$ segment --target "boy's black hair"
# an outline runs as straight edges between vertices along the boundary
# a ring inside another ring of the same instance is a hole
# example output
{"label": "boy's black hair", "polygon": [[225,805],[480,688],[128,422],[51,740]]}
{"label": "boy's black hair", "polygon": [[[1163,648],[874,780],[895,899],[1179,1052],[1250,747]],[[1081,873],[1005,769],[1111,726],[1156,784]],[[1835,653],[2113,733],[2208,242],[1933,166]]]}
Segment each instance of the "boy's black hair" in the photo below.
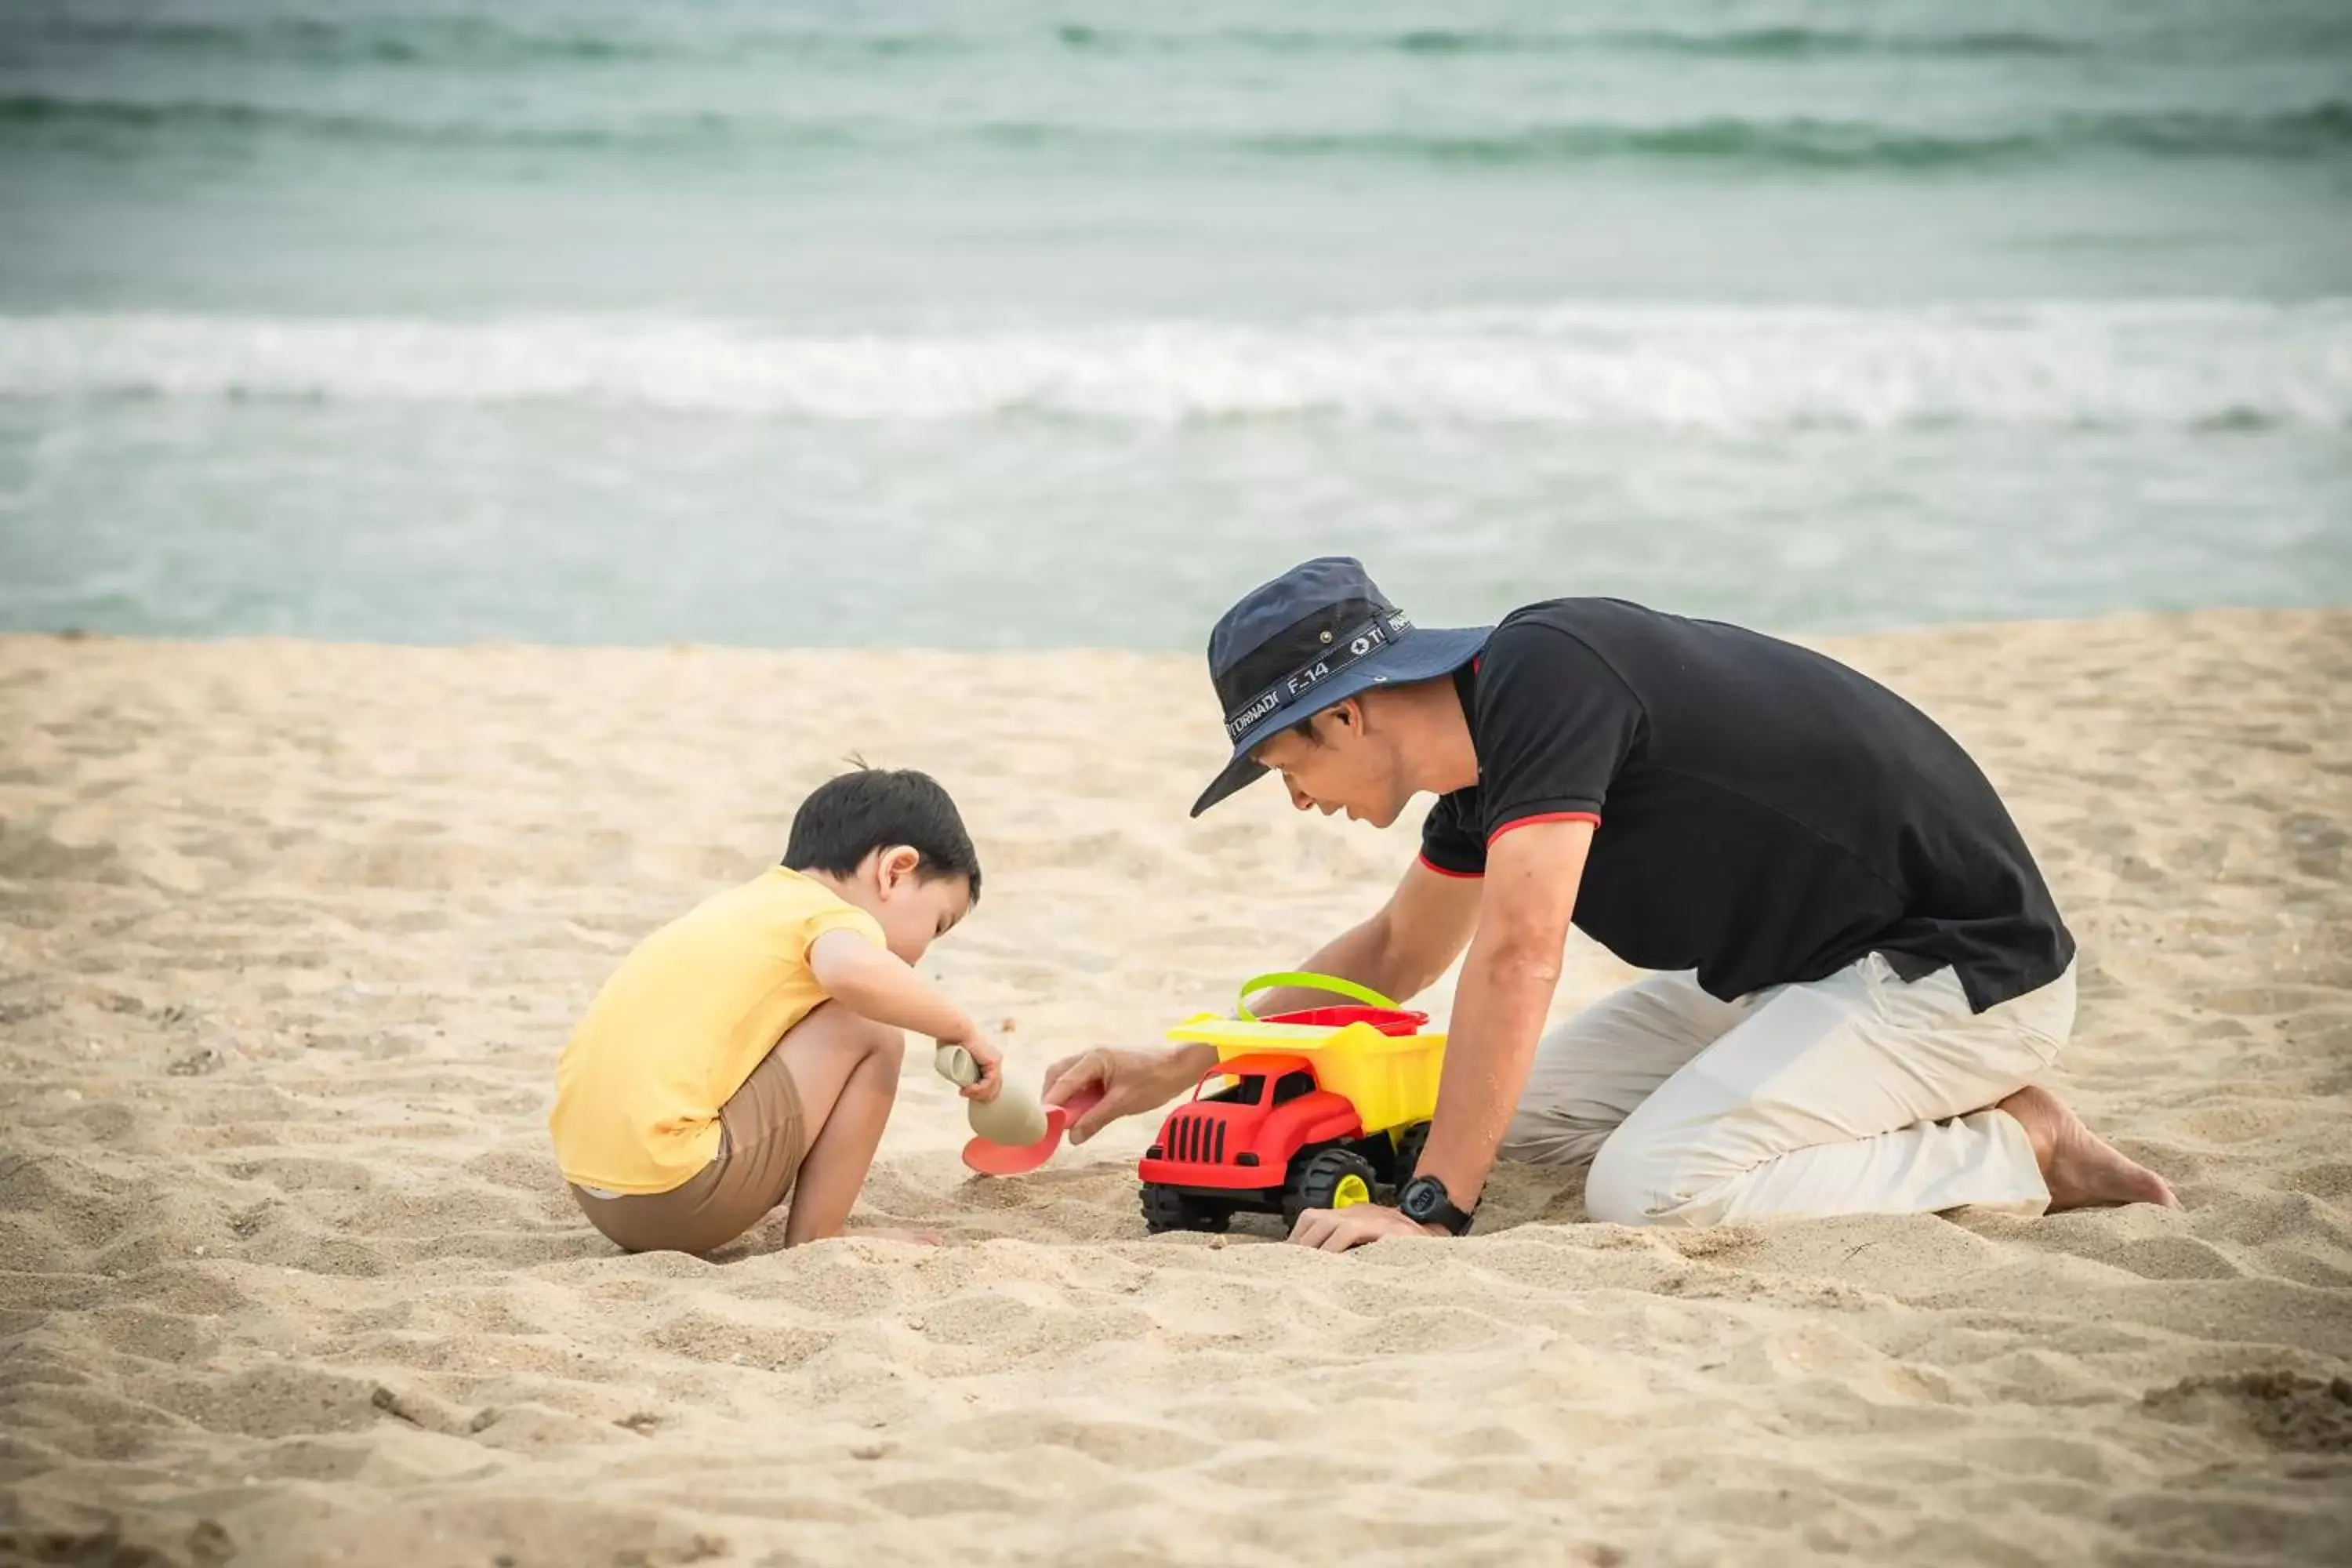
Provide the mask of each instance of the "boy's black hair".
{"label": "boy's black hair", "polygon": [[952,799],[934,779],[919,771],[862,768],[829,780],[809,795],[796,812],[782,865],[796,870],[849,875],[876,849],[899,845],[912,847],[921,857],[917,875],[928,882],[954,875],[966,878],[973,903],[980,895],[982,876],[974,847]]}

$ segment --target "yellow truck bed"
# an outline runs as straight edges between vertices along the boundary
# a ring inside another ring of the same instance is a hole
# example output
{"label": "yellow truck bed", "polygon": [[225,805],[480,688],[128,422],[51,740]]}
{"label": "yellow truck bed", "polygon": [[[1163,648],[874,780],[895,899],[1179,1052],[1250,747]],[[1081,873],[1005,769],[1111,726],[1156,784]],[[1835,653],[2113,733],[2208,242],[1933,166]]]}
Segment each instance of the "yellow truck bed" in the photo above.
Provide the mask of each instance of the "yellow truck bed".
{"label": "yellow truck bed", "polygon": [[1321,1086],[1348,1099],[1355,1106],[1367,1132],[1386,1131],[1428,1120],[1434,1110],[1445,1041],[1442,1032],[1392,1037],[1364,1023],[1330,1026],[1244,1019],[1203,1014],[1169,1029],[1166,1037],[1172,1042],[1209,1044],[1218,1050],[1221,1060],[1262,1052],[1294,1053],[1309,1058]]}

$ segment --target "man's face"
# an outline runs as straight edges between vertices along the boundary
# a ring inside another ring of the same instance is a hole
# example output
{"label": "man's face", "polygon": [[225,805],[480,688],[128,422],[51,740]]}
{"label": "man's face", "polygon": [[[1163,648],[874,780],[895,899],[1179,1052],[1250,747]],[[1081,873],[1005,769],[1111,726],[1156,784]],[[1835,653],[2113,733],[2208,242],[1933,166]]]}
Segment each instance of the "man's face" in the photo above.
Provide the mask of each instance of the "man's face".
{"label": "man's face", "polygon": [[1255,749],[1254,758],[1280,775],[1297,808],[1345,813],[1349,818],[1385,827],[1394,822],[1412,793],[1402,785],[1401,760],[1377,725],[1367,728],[1365,705],[1352,699],[1314,717],[1311,741],[1286,729]]}

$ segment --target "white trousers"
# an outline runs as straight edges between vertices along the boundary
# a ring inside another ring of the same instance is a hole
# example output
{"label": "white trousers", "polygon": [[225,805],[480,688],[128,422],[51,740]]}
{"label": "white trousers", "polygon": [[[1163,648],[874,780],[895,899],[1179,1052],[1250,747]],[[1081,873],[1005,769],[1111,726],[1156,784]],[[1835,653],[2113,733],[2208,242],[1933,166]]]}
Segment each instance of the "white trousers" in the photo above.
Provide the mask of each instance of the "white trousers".
{"label": "white trousers", "polygon": [[1655,974],[1607,996],[1545,1037],[1502,1151],[1508,1157],[1542,1163],[1592,1162],[1585,1195],[1591,1219],[1627,1225],[1697,1225],[1785,1216],[1930,1212],[1974,1204],[2030,1216],[2046,1209],[2049,1195],[2023,1127],[1990,1107],[2052,1065],[2071,1032],[2075,1008],[2075,974],[1977,1015],[1949,968],[1907,984],[1874,953],[1822,981],[1773,987],[1727,1003],[1704,993],[1690,972]]}

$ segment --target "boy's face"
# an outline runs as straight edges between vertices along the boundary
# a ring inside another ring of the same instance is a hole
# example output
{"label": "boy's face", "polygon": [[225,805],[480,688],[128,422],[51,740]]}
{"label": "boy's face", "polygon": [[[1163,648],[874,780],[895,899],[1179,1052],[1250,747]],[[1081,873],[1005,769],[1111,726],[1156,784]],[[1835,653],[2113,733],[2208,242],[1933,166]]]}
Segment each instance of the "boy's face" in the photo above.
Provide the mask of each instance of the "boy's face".
{"label": "boy's face", "polygon": [[889,951],[910,965],[919,961],[932,942],[960,922],[971,910],[970,879],[958,874],[927,879],[919,874],[919,856],[912,848],[898,847],[875,852],[865,869],[876,900],[870,910],[883,928]]}

